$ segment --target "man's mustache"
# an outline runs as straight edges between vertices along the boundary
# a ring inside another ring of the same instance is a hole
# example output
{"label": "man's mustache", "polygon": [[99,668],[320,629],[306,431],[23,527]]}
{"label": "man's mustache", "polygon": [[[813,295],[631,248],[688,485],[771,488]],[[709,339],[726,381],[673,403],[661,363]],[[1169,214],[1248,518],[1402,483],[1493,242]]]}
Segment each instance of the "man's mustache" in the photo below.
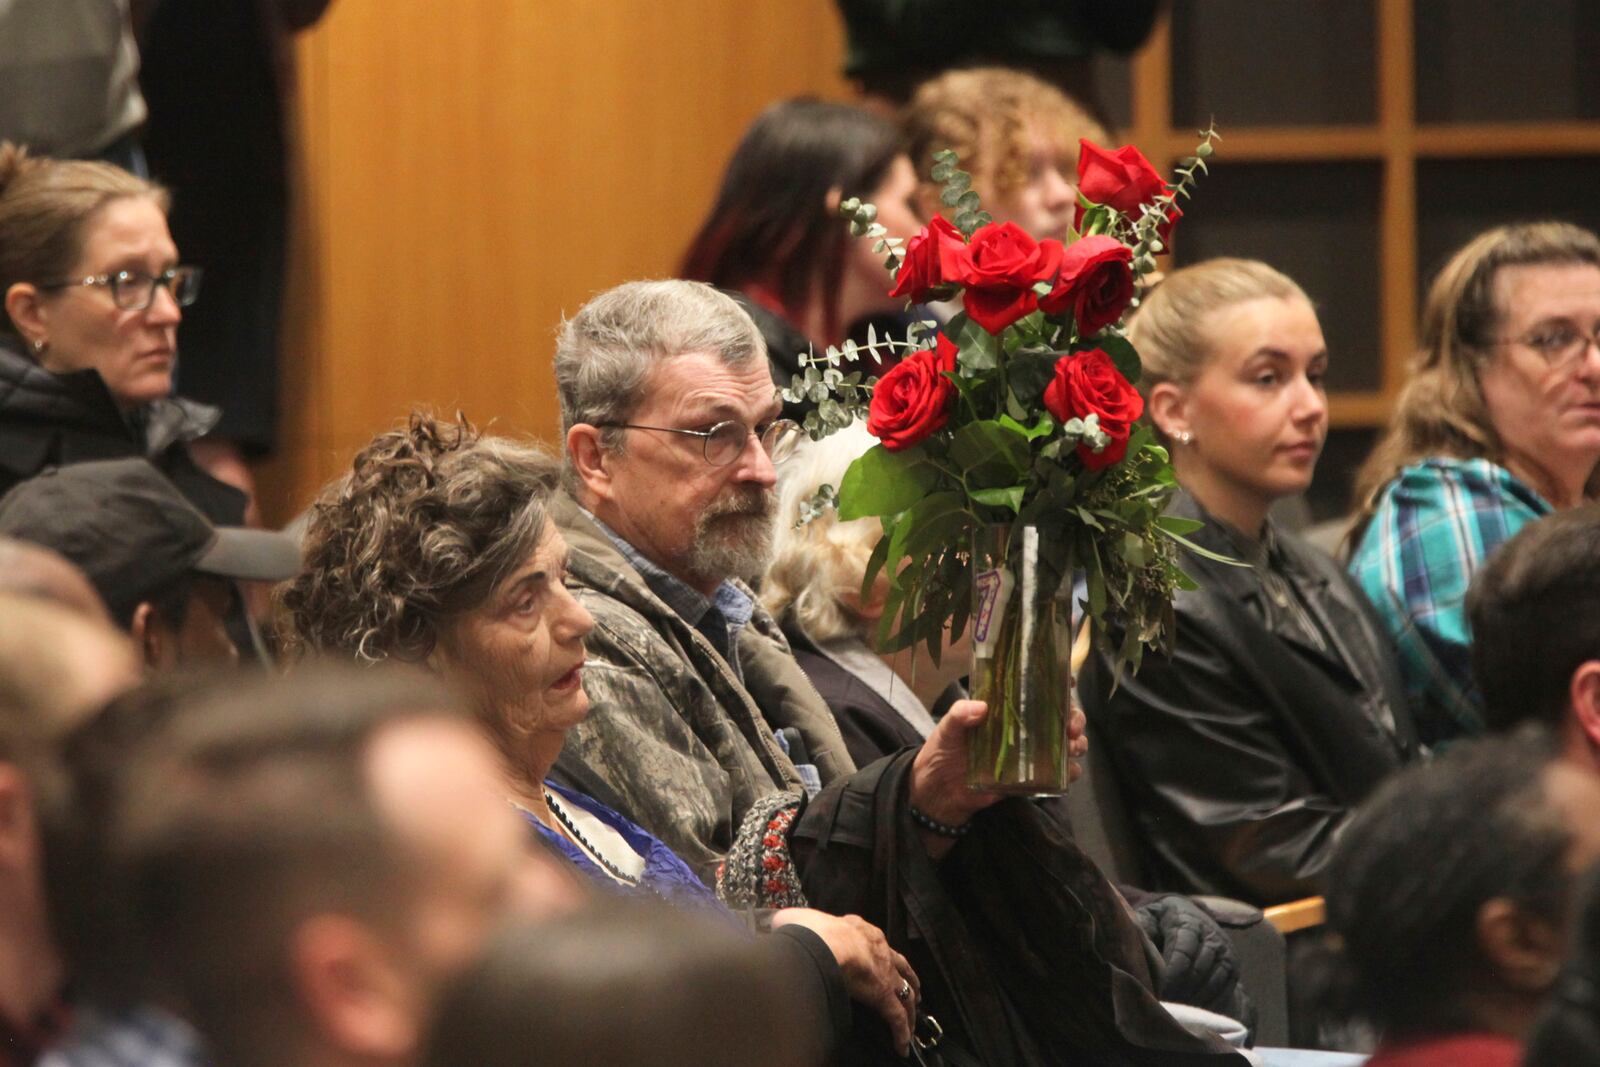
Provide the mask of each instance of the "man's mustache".
{"label": "man's mustache", "polygon": [[732,492],[725,497],[714,502],[708,507],[703,516],[705,520],[731,516],[748,516],[766,518],[774,517],[776,510],[776,493],[772,490],[746,490]]}

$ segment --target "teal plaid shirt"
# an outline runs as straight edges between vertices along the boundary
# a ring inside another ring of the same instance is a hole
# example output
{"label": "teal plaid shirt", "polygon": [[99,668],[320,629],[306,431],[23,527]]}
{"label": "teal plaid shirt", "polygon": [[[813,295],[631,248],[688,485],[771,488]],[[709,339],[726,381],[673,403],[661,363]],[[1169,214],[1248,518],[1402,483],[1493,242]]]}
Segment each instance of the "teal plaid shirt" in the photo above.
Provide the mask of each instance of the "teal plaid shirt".
{"label": "teal plaid shirt", "polygon": [[1396,644],[1408,697],[1422,738],[1429,745],[1484,731],[1480,700],[1470,669],[1470,635],[1465,600],[1472,577],[1490,554],[1525,525],[1552,510],[1548,502],[1505,469],[1483,459],[1434,458],[1402,469],[1380,495],[1377,508],[1353,555],[1349,569],[1385,621]]}

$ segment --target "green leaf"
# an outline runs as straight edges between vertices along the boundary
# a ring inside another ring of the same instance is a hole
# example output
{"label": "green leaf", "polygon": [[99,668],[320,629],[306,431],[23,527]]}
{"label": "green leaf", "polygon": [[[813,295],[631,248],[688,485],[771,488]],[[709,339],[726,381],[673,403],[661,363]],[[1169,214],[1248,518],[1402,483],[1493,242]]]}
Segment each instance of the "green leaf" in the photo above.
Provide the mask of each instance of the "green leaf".
{"label": "green leaf", "polygon": [[1090,205],[1085,208],[1079,229],[1081,236],[1086,236],[1105,233],[1110,229],[1113,213],[1111,209],[1101,205]]}
{"label": "green leaf", "polygon": [[[941,202],[947,206],[955,206],[962,201],[971,190],[971,176],[965,172],[957,170],[952,172],[950,176],[945,180],[943,189],[940,196]],[[977,197],[974,193],[972,207],[966,210],[976,209],[977,204]]]}
{"label": "green leaf", "polygon": [[998,421],[1003,425],[1022,434],[1030,441],[1049,434],[1055,427],[1054,421],[1049,414],[1041,414],[1035,424],[1031,427],[1027,427],[1008,415],[1002,415]]}
{"label": "green leaf", "polygon": [[1200,546],[1186,537],[1170,530],[1163,529],[1162,532],[1195,554],[1215,562],[1241,567],[1250,566],[1246,562],[1218,553]]}
{"label": "green leaf", "polygon": [[875,545],[865,568],[861,594],[863,601],[869,601],[872,597],[873,587],[886,562],[890,543],[889,531],[886,529]]}
{"label": "green leaf", "polygon": [[854,461],[845,473],[839,488],[839,518],[843,521],[870,516],[892,516],[906,510],[929,493],[938,482],[938,470],[925,459],[920,447],[892,453],[880,443]]}
{"label": "green leaf", "polygon": [[1030,464],[1028,438],[1024,433],[995,420],[980,420],[961,427],[952,438],[949,455],[972,487],[979,488],[1014,485],[1022,479]]}
{"label": "green leaf", "polygon": [[1081,343],[1086,347],[1096,347],[1105,351],[1118,371],[1132,384],[1138,384],[1142,371],[1142,364],[1134,347],[1125,337],[1107,333]]}
{"label": "green leaf", "polygon": [[901,544],[903,555],[914,558],[926,557],[964,535],[973,519],[966,509],[964,493],[950,491],[933,494],[921,501],[897,520],[897,527],[910,527]]}
{"label": "green leaf", "polygon": [[[1121,553],[1127,565],[1131,568],[1141,569],[1147,564],[1147,549],[1145,540],[1137,533],[1129,531],[1124,534]],[[1128,577],[1131,585],[1131,572]]]}
{"label": "green leaf", "polygon": [[974,371],[994,369],[999,366],[1000,344],[994,336],[963,314],[952,320],[946,331],[958,345],[959,351],[957,359],[962,366]]}
{"label": "green leaf", "polygon": [[990,214],[984,211],[958,213],[955,221],[957,228],[968,240],[976,230],[992,222],[993,218]]}
{"label": "green leaf", "polygon": [[1043,391],[1054,378],[1059,354],[1050,350],[1023,349],[1014,354],[1007,365],[1006,374],[1009,389],[1023,405],[1031,410],[1037,410],[1042,404]]}
{"label": "green leaf", "polygon": [[971,495],[973,500],[978,503],[990,506],[1008,508],[1014,513],[1020,512],[1024,495],[1027,487],[1023,485],[1013,485],[1015,486],[974,490]]}
{"label": "green leaf", "polygon": [[1206,524],[1201,520],[1172,515],[1162,515],[1155,520],[1155,526],[1167,532],[1179,535],[1185,535],[1201,528]]}

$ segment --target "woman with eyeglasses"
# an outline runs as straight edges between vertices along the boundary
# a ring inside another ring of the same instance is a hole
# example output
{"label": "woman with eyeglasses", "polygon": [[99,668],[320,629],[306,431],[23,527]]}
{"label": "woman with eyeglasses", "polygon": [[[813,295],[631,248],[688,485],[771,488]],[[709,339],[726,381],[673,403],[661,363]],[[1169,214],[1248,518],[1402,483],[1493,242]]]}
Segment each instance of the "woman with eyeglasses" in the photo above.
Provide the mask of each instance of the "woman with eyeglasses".
{"label": "woman with eyeglasses", "polygon": [[207,475],[189,456],[188,442],[206,433],[220,417],[217,410],[172,396],[180,308],[193,302],[200,282],[199,269],[181,266],[166,224],[168,197],[164,189],[109,164],[31,157],[19,146],[0,142],[0,342],[0,493],[51,466],[126,456],[145,456],[215,523],[238,525],[246,508],[245,494]]}
{"label": "woman with eyeglasses", "polygon": [[1423,739],[1431,744],[1483,731],[1480,696],[1470,676],[1470,635],[1464,604],[1471,579],[1485,559],[1523,526],[1546,513],[1600,497],[1600,237],[1563,222],[1501,226],[1480,235],[1456,253],[1435,279],[1423,311],[1419,351],[1386,433],[1358,478],[1359,511],[1351,569],[1398,642],[1406,689]]}

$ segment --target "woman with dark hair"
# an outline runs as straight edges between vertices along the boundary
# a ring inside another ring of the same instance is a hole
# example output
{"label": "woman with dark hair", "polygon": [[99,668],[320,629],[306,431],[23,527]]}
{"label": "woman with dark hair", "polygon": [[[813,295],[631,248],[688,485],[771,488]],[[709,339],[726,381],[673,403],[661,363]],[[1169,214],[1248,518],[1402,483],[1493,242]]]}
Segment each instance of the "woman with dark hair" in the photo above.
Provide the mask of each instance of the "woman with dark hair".
{"label": "woman with dark hair", "polygon": [[[749,127],[728,165],[715,202],[685,255],[680,274],[688,279],[708,282],[735,294],[763,332],[776,383],[786,386],[799,368],[798,356],[807,350],[840,343],[871,319],[898,321],[903,302],[886,295],[893,285],[872,242],[851,237],[837,210],[843,199],[859,198],[877,205],[879,221],[893,236],[908,240],[922,225],[913,203],[918,181],[896,125],[860,108],[802,97],[772,105]],[[803,415],[804,407],[789,406],[785,416]]]}
{"label": "woman with dark hair", "polygon": [[1422,315],[1419,349],[1389,427],[1357,479],[1360,508],[1350,569],[1383,618],[1398,647],[1406,692],[1424,740],[1432,744],[1484,731],[1480,696],[1471,679],[1466,595],[1474,573],[1497,547],[1538,516],[1600,498],[1600,257],[1600,237],[1568,223],[1545,222],[1497,227],[1478,236],[1455,254],[1433,282]]}

